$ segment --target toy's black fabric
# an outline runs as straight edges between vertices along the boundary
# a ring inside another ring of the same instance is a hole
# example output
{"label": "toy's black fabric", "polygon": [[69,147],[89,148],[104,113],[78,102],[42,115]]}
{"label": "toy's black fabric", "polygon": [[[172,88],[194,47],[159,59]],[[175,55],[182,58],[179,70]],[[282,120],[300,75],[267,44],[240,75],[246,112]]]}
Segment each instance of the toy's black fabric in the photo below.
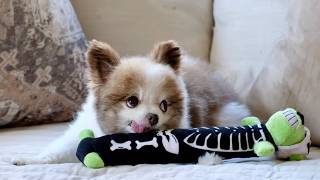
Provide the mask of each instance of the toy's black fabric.
{"label": "toy's black fabric", "polygon": [[203,155],[207,152],[216,154],[226,159],[235,158],[257,157],[253,150],[253,146],[255,142],[266,140],[275,145],[273,140],[265,125],[261,124],[252,126],[232,127],[195,128],[193,129],[177,129],[164,131],[143,133],[118,134],[108,135],[97,138],[86,138],[81,141],[77,150],[77,156],[82,163],[85,156],[86,155],[91,152],[97,152],[103,160],[105,165],[131,165],[147,163],[152,164],[181,163],[197,163],[199,157]]}

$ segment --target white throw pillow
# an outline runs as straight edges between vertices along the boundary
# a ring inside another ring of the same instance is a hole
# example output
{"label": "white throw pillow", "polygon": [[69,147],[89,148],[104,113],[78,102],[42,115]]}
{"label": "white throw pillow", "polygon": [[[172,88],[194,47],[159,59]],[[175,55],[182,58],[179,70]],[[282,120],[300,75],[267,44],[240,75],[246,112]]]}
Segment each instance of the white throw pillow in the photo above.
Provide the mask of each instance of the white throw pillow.
{"label": "white throw pillow", "polygon": [[320,3],[316,0],[305,1],[301,0],[286,1],[268,0],[257,1],[253,0],[242,0],[238,1],[224,0],[216,0],[214,10],[216,21],[215,35],[211,58],[213,66],[223,73],[227,80],[234,84],[236,91],[240,93],[242,100],[248,103],[255,114],[264,119],[266,119],[274,112],[285,107],[290,106],[299,110],[305,115],[305,122],[311,131],[313,144],[320,145],[320,111],[318,110],[320,106],[320,96],[318,95],[320,91],[320,22],[318,17],[320,17]]}

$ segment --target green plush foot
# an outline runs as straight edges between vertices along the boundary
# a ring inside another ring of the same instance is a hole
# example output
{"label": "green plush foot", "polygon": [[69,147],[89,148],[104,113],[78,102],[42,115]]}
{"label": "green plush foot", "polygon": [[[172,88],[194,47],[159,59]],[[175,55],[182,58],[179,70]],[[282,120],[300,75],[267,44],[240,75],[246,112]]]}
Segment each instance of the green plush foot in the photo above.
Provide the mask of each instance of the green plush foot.
{"label": "green plush foot", "polygon": [[269,142],[267,141],[260,141],[262,142],[258,142],[254,145],[253,149],[254,147],[254,152],[255,152],[257,156],[262,157],[272,156],[274,154],[275,150],[274,146]]}
{"label": "green plush foot", "polygon": [[305,160],[306,158],[306,156],[301,154],[294,154],[290,156],[289,159],[290,161],[294,161]]}
{"label": "green plush foot", "polygon": [[94,135],[93,131],[89,129],[85,129],[86,130],[82,130],[80,133],[80,135],[79,135],[81,140],[85,138],[89,137],[93,138],[94,136]]}
{"label": "green plush foot", "polygon": [[90,152],[92,153],[89,153],[85,156],[84,161],[83,161],[86,167],[95,169],[104,167],[104,163],[100,156],[95,152]]}
{"label": "green plush foot", "polygon": [[252,125],[250,126],[254,125],[259,124],[261,123],[259,119],[256,117],[247,117],[241,120],[241,122],[242,125]]}

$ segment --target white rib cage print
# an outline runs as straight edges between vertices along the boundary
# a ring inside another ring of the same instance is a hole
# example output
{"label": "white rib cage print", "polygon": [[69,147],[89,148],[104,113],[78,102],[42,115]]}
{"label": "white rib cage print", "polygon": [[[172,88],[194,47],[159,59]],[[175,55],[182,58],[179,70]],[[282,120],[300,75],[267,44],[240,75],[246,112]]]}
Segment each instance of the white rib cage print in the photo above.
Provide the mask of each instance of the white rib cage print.
{"label": "white rib cage print", "polygon": [[[229,148],[227,149],[222,149],[221,146],[221,137],[222,133],[220,131],[217,137],[217,147],[215,148],[209,147],[208,144],[209,139],[213,134],[214,133],[210,133],[205,137],[204,144],[199,146],[198,139],[201,135],[198,131],[191,134],[186,137],[183,141],[183,142],[192,147],[199,149],[217,152],[244,152],[253,151],[253,146],[251,149],[248,140],[248,136],[252,136],[254,143],[261,141],[265,141],[266,139],[265,133],[263,131],[261,124],[257,124],[259,131],[261,137],[257,139],[256,138],[254,134],[254,130],[251,125],[248,127],[252,130],[249,132],[245,132],[245,137],[246,147],[242,148],[241,134],[239,133],[234,133],[234,130],[229,136]],[[234,147],[233,136],[237,136],[237,140],[239,148],[240,149],[234,149]],[[197,134],[193,142],[189,142],[190,138],[195,135],[196,134]],[[241,128],[246,129],[243,127],[233,127],[233,129]],[[218,130],[221,128],[217,127],[214,127],[214,129]]]}

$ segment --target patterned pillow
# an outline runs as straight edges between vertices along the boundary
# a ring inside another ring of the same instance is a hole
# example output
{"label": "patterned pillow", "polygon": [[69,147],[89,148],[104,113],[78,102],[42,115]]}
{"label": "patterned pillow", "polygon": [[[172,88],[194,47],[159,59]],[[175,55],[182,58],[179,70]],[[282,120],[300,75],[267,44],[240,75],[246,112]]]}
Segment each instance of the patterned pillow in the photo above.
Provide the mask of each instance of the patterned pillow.
{"label": "patterned pillow", "polygon": [[0,1],[0,125],[5,125],[9,126],[18,125],[27,125],[51,122],[56,122],[70,120],[82,101],[86,93],[84,82],[84,72],[85,66],[84,53],[86,50],[86,41],[78,21],[69,0],[36,0],[30,1],[18,0]]}

